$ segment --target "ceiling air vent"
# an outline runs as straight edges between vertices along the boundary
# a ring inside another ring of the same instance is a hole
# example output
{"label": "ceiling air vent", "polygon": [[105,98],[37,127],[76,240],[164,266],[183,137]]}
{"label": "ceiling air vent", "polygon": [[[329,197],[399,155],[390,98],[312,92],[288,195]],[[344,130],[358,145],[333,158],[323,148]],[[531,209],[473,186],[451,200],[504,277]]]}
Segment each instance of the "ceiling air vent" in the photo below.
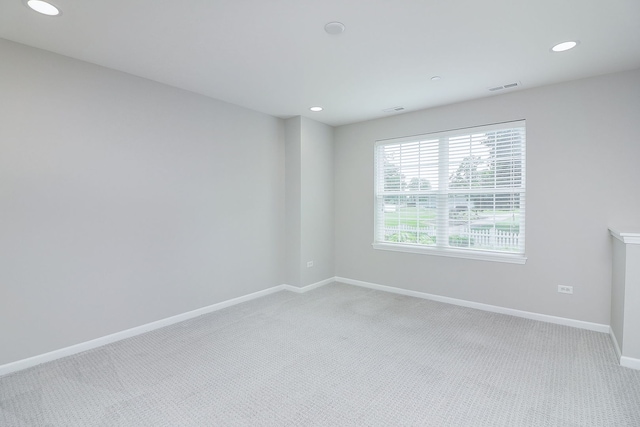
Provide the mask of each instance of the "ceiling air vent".
{"label": "ceiling air vent", "polygon": [[522,86],[520,82],[515,82],[513,83],[507,84],[499,86],[491,87],[487,89],[492,92],[518,87]]}
{"label": "ceiling air vent", "polygon": [[395,107],[393,107],[385,109],[382,111],[387,113],[403,111],[406,108],[399,106]]}

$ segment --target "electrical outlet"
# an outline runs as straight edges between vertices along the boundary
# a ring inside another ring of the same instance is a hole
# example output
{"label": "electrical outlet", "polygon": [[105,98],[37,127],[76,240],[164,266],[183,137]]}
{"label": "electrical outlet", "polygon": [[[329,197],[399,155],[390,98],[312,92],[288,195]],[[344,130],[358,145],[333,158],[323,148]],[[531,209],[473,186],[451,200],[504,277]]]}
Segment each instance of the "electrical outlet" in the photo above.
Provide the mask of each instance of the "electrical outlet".
{"label": "electrical outlet", "polygon": [[562,285],[558,285],[558,292],[561,293],[569,294],[573,294],[573,287],[571,286]]}
{"label": "electrical outlet", "polygon": [[308,261],[307,264],[307,268],[309,268],[313,267],[314,263],[313,261]]}

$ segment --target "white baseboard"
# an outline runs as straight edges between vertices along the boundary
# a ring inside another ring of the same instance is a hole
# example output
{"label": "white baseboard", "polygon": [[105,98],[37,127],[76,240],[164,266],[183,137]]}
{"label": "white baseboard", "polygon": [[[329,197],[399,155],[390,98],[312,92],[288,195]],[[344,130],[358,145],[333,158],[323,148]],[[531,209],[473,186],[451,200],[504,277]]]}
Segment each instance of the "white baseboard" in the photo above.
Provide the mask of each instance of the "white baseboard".
{"label": "white baseboard", "polygon": [[0,366],[0,376],[32,367],[44,363],[89,350],[118,341],[190,319],[238,304],[284,290],[303,293],[335,281],[333,277],[301,288],[282,284],[263,290],[180,314],[115,333],[46,353],[6,364]]}
{"label": "white baseboard", "polygon": [[618,341],[614,333],[613,329],[612,327],[609,334],[615,350],[617,357],[618,360],[620,360],[622,356],[621,349],[619,345]]}
{"label": "white baseboard", "polygon": [[600,324],[571,319],[542,314],[524,311],[470,301],[447,297],[382,285],[356,280],[336,276],[335,281],[343,283],[372,289],[441,302],[471,308],[529,319],[594,331],[605,333],[609,333],[610,329],[609,325]]}
{"label": "white baseboard", "polygon": [[612,328],[610,335],[617,357],[621,366],[637,370],[640,370],[640,359],[623,356],[622,352],[617,339]]}
{"label": "white baseboard", "polygon": [[620,364],[621,366],[637,370],[640,370],[640,359],[627,357],[626,356],[622,356],[621,358],[620,356]]}
{"label": "white baseboard", "polygon": [[309,285],[302,287],[298,287],[290,285],[285,284],[280,286],[287,290],[298,293],[303,293],[316,288],[332,283],[336,281],[336,277],[332,277]]}

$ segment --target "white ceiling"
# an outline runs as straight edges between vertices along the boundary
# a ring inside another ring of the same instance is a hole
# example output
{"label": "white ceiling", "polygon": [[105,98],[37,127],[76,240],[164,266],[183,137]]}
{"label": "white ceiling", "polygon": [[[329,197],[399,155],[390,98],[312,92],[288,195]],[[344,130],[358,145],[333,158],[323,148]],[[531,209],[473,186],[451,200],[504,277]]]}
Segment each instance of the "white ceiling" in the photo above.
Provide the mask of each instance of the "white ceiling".
{"label": "white ceiling", "polygon": [[[197,0],[53,0],[64,13],[58,17],[48,17],[29,10],[21,0],[0,0],[0,37],[140,76],[280,117],[303,115],[334,126],[398,113],[383,113],[384,108],[402,106],[408,111],[493,95],[487,88],[519,81],[522,89],[640,67],[640,0]],[[550,47],[560,41],[580,39],[579,47],[564,53],[550,53]],[[331,20],[345,23],[346,31],[339,35],[328,35],[322,27]],[[317,104],[325,108],[321,113],[311,113],[308,108]],[[434,75],[443,76],[439,82],[429,80]]]}

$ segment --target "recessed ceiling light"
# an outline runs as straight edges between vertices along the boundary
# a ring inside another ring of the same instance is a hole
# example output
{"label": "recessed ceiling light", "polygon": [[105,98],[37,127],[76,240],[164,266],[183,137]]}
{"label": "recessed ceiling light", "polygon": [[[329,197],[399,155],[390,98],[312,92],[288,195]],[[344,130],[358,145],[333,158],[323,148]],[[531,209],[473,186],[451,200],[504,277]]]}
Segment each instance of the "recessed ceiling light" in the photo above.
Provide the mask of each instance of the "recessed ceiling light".
{"label": "recessed ceiling light", "polygon": [[340,34],[344,32],[346,27],[343,23],[339,22],[330,22],[326,24],[324,28],[327,33],[332,35],[336,35]]}
{"label": "recessed ceiling light", "polygon": [[42,14],[49,16],[57,16],[61,14],[60,10],[52,4],[41,0],[27,0],[26,5],[33,10]]}
{"label": "recessed ceiling light", "polygon": [[577,46],[579,42],[577,41],[567,41],[555,45],[550,49],[554,52],[561,52],[566,51],[573,48]]}
{"label": "recessed ceiling light", "polygon": [[23,3],[33,10],[42,14],[49,16],[57,16],[61,14],[60,9],[56,6],[48,2],[40,0],[23,0]]}
{"label": "recessed ceiling light", "polygon": [[436,81],[441,80],[441,76],[433,76],[432,78],[431,76],[431,81]]}
{"label": "recessed ceiling light", "polygon": [[323,110],[323,108],[319,106],[312,106],[314,107],[310,107],[309,109],[314,112],[318,112]]}

